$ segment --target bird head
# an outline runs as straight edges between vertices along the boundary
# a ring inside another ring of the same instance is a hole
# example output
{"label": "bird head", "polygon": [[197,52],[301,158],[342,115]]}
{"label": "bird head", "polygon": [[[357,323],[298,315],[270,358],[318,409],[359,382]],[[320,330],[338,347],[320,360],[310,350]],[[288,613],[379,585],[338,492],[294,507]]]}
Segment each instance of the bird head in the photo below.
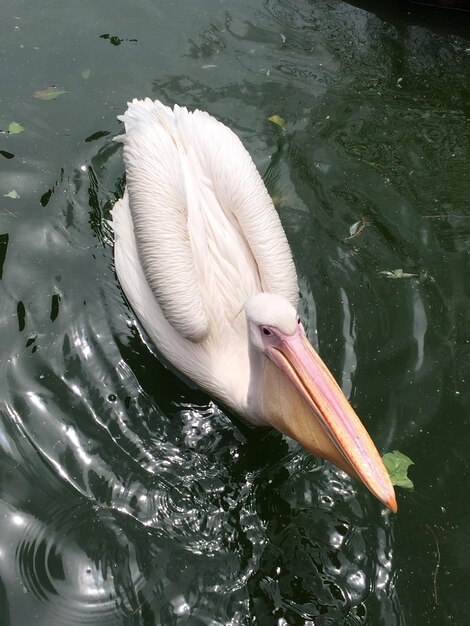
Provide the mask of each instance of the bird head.
{"label": "bird head", "polygon": [[397,510],[395,495],[388,473],[378,452],[368,433],[326,366],[309,342],[295,308],[282,296],[266,293],[260,293],[250,299],[245,306],[249,337],[252,348],[266,357],[264,371],[261,409],[264,420],[285,434],[295,439],[307,449],[319,456],[329,460],[363,483],[375,496],[393,511]]}

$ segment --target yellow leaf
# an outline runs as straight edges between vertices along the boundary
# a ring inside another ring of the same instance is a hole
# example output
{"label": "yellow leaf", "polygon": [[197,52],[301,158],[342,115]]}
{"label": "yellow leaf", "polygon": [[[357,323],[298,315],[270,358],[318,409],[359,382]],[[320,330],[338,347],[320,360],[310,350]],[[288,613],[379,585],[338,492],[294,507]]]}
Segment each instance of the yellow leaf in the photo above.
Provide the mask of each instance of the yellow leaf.
{"label": "yellow leaf", "polygon": [[283,127],[285,123],[285,120],[280,115],[274,114],[267,119],[274,124],[279,125],[277,126]]}

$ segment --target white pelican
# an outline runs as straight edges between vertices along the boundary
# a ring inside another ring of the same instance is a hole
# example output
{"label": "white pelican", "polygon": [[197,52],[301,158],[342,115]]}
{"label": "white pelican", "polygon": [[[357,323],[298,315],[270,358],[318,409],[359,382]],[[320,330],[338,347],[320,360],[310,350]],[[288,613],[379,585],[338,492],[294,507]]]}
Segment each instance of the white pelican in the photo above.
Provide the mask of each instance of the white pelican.
{"label": "white pelican", "polygon": [[376,497],[395,512],[397,507],[394,491],[382,461],[370,437],[331,374],[308,341],[297,313],[298,283],[290,249],[274,205],[249,154],[234,132],[205,112],[175,106],[173,110],[158,101],[134,100],[120,119],[125,123],[125,133],[115,139],[121,140],[128,184],[123,198],[115,203],[112,214],[115,237],[115,266],[121,286],[139,320],[162,355],[191,380],[253,424],[270,425],[294,439],[311,452],[329,460],[365,484]]}

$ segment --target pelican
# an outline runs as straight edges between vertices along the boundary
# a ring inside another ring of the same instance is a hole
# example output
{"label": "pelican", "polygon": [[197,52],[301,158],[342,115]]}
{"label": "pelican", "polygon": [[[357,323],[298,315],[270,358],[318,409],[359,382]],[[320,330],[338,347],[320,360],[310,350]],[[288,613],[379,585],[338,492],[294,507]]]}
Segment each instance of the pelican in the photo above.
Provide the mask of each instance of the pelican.
{"label": "pelican", "polygon": [[277,212],[257,169],[238,137],[230,129],[207,113],[174,105],[173,109],[149,98],[130,102],[125,114],[117,118],[124,122],[126,132],[115,139],[122,142],[127,184],[124,195],[113,207],[112,222],[115,238],[115,267],[122,289],[137,317],[163,357],[205,391],[251,423],[272,426],[297,441],[309,451],[332,462],[365,485],[383,503],[394,512],[398,509],[392,484],[376,447],[337,383],[308,340],[297,311],[298,283],[292,255]]}

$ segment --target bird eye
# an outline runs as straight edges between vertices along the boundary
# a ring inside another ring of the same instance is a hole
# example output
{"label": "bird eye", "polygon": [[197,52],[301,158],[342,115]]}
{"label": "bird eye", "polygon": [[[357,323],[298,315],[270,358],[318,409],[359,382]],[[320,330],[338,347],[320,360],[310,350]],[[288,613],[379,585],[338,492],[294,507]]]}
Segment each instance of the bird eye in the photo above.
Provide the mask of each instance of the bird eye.
{"label": "bird eye", "polygon": [[299,324],[300,326],[301,321],[299,316],[297,319],[297,324]]}
{"label": "bird eye", "polygon": [[263,329],[262,327],[262,331],[264,335],[268,336],[272,335],[272,333],[268,328],[264,327]]}

